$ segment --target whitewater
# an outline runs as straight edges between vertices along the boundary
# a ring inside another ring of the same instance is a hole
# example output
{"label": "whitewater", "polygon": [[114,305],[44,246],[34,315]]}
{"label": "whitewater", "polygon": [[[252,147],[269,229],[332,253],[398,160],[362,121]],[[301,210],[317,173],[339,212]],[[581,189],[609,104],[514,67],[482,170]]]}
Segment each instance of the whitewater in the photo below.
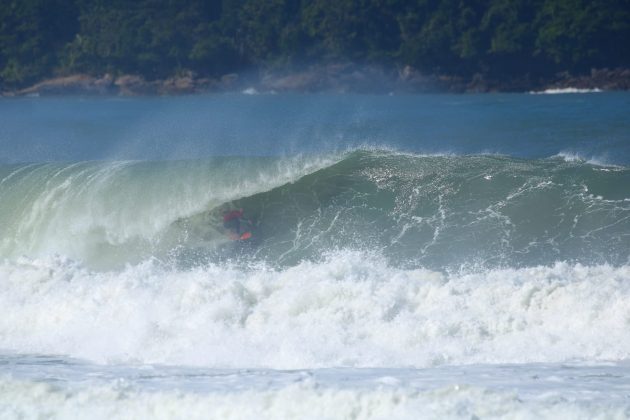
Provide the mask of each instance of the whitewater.
{"label": "whitewater", "polygon": [[[411,96],[237,94],[176,98],[48,98],[2,99],[0,109],[0,418],[33,418],[629,418],[630,411],[630,95],[603,93],[562,95],[429,95]],[[232,241],[223,226],[223,213],[242,208],[253,237]]]}

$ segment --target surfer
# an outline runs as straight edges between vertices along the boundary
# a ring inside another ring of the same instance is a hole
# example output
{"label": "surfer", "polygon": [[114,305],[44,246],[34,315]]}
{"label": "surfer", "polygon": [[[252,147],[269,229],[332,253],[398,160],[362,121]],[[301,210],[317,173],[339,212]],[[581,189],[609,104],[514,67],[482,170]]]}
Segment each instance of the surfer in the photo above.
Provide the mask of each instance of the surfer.
{"label": "surfer", "polygon": [[230,238],[234,240],[247,239],[251,237],[251,232],[247,229],[252,225],[251,221],[243,218],[243,209],[226,210],[223,214],[223,226],[228,231]]}

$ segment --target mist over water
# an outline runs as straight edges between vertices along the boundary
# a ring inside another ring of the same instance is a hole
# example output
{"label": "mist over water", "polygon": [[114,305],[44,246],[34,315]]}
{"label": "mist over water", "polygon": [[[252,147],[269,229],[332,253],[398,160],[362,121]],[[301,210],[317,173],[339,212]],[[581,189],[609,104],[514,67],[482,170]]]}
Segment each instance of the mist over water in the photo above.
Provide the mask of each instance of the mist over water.
{"label": "mist over water", "polygon": [[[369,96],[233,95],[185,98],[93,99],[71,98],[2,100],[0,139],[0,364],[11,376],[0,377],[0,391],[14,399],[42,396],[54,408],[61,392],[67,392],[67,405],[77,408],[81,401],[115,401],[126,395],[132,406],[104,403],[109,411],[144,413],[152,407],[217,407],[216,392],[224,393],[224,409],[239,418],[267,401],[265,413],[308,412],[310,405],[333,400],[345,408],[372,402],[370,413],[415,413],[433,403],[446,415],[478,412],[471,400],[493,413],[582,413],[628,413],[624,398],[630,306],[630,97],[626,94],[589,93],[569,95]],[[253,237],[244,241],[231,241],[222,224],[224,211],[242,208]],[[37,387],[45,365],[63,388]],[[607,365],[620,369],[621,379],[593,383],[587,378],[610,374]],[[436,390],[419,378],[446,385],[467,381],[469,388]],[[506,363],[517,374],[506,386],[501,376]],[[519,399],[552,388],[550,398]],[[580,374],[569,376],[564,365],[573,363]],[[111,378],[125,378],[130,388],[120,388]],[[527,374],[532,369],[544,380],[535,384]],[[149,380],[134,369],[156,370]],[[268,377],[269,388],[260,385],[256,375]],[[184,397],[171,393],[179,380]],[[85,382],[85,369],[97,371]],[[200,385],[195,377],[212,378]],[[580,382],[568,391],[575,376]]]}

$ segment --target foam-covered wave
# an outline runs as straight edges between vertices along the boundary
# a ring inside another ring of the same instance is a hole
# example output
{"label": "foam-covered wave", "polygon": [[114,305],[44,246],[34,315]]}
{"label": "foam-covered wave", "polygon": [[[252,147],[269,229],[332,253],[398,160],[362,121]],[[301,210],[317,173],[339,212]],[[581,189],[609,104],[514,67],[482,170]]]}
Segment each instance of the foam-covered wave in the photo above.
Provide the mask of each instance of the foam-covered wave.
{"label": "foam-covered wave", "polygon": [[0,308],[0,338],[5,351],[41,354],[64,354],[102,362],[133,362],[235,367],[304,368],[339,366],[363,367],[406,366],[426,367],[447,364],[490,363],[555,362],[574,360],[623,360],[630,356],[630,337],[626,334],[630,310],[630,267],[588,266],[560,263],[550,266],[449,274],[423,269],[395,269],[378,256],[360,253],[336,253],[320,263],[306,262],[281,270],[263,266],[241,268],[223,264],[183,271],[174,270],[154,261],[128,267],[120,272],[94,272],[65,259],[7,261],[0,266]]}
{"label": "foam-covered wave", "polygon": [[[308,260],[317,262],[326,251],[348,249],[377,252],[395,265],[404,267],[453,268],[464,266],[521,267],[565,261],[587,264],[628,264],[630,256],[630,169],[599,166],[575,158],[524,160],[501,156],[418,156],[392,152],[359,150],[331,158],[225,158],[188,162],[139,162],[60,164],[4,167],[0,189],[0,218],[4,227],[0,252],[6,259],[24,255],[34,259],[59,253],[93,267],[110,268],[154,258],[189,267],[238,258],[261,261],[284,267]],[[253,239],[240,243],[230,242],[222,225],[222,211],[241,207],[252,224]]]}

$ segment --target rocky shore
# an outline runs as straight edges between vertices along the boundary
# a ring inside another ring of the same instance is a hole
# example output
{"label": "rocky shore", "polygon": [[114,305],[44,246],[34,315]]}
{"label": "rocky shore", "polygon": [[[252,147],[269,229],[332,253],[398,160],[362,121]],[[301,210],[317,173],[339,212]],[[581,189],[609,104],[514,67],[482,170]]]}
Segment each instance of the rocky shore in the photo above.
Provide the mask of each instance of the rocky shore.
{"label": "rocky shore", "polygon": [[399,69],[389,69],[373,66],[360,66],[353,64],[330,64],[315,66],[292,72],[270,71],[253,74],[227,74],[215,79],[197,77],[191,72],[163,80],[147,80],[139,75],[122,75],[115,77],[109,74],[98,77],[82,74],[47,79],[25,89],[3,92],[3,96],[103,95],[137,96],[142,95],[174,95],[237,91],[247,93],[290,92],[305,93],[309,92],[366,93],[382,94],[393,93],[429,93],[448,92],[455,93],[522,92],[566,89],[571,88],[582,90],[630,90],[630,69],[594,69],[587,75],[575,75],[560,73],[546,80],[526,78],[502,80],[489,80],[478,74],[469,79],[453,76],[424,74],[409,66]]}

